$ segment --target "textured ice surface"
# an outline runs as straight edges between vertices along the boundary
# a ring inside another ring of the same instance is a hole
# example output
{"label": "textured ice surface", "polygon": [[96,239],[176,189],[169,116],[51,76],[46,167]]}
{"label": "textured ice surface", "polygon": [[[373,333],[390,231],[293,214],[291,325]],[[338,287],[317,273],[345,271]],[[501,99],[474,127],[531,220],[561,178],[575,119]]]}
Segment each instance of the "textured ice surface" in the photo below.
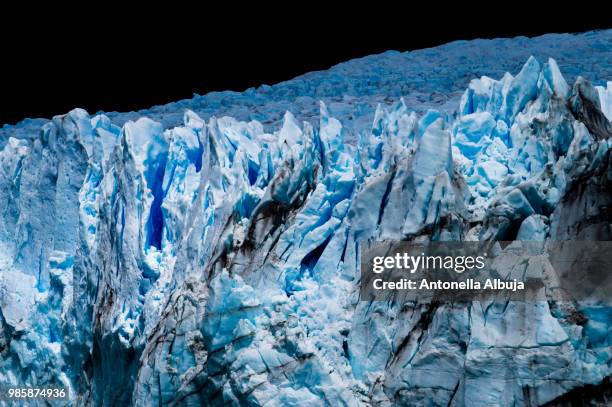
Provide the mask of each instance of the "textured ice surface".
{"label": "textured ice surface", "polygon": [[[414,304],[396,298],[369,303],[359,300],[359,256],[363,242],[384,239],[456,240],[610,240],[612,125],[610,121],[610,30],[580,35],[455,43],[407,54],[388,53],[355,61],[271,87],[237,93],[214,94],[136,114],[90,115],[79,108],[50,120],[32,135],[33,121],[2,129],[7,137],[0,158],[0,385],[65,386],[80,405],[471,405],[536,405],[562,401],[573,391],[590,386],[604,393],[612,371],[611,311],[603,305],[553,302],[524,303]],[[523,264],[507,264],[508,272],[519,272]],[[492,75],[471,77],[474,70]],[[596,87],[578,74],[593,78]],[[379,99],[385,91],[392,99]]]}
{"label": "textured ice surface", "polygon": [[[404,52],[391,51],[345,62],[324,71],[312,72],[278,84],[264,85],[241,92],[228,91],[211,93],[135,112],[122,113],[114,112],[105,113],[115,124],[121,126],[127,121],[147,116],[161,123],[167,128],[182,125],[184,109],[192,110],[203,118],[230,116],[242,121],[256,120],[262,123],[266,131],[273,132],[281,125],[286,110],[292,112],[299,122],[307,120],[314,124],[318,121],[319,101],[323,100],[349,133],[348,141],[352,141],[357,131],[369,131],[377,104],[390,106],[403,96],[410,109],[422,114],[431,108],[451,113],[457,110],[458,101],[471,80],[485,75],[491,78],[501,78],[505,72],[518,72],[529,57],[533,56],[541,62],[554,57],[569,84],[580,74],[599,86],[605,86],[612,70],[612,30],[578,34],[549,34],[535,38],[519,37],[508,39],[483,39],[453,42],[433,48]],[[11,136],[21,138],[35,138],[44,119],[28,119],[17,125],[0,128],[0,146]]]}

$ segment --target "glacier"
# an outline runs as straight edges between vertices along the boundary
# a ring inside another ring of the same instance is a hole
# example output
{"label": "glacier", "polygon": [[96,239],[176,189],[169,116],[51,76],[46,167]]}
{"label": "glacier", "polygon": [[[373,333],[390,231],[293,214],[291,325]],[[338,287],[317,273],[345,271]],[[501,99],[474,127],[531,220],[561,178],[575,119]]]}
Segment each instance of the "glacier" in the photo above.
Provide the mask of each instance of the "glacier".
{"label": "glacier", "polygon": [[[383,240],[487,241],[612,240],[612,82],[591,82],[578,74],[568,83],[555,59],[528,57],[517,72],[471,79],[463,92],[444,102],[444,109],[402,98],[367,109],[376,99],[366,98],[366,107],[319,101],[316,114],[294,115],[289,108],[269,123],[181,109],[181,123],[162,121],[153,114],[121,121],[113,114],[90,115],[80,108],[45,122],[23,122],[25,132],[38,125],[37,134],[7,136],[0,157],[0,386],[60,386],[69,389],[71,405],[201,405],[334,406],[449,405],[453,406],[564,405],[580,389],[594,389],[593,403],[609,401],[612,370],[612,312],[607,304],[583,304],[579,302],[427,303],[404,302],[399,298],[368,302],[359,299],[360,255],[364,242]],[[345,123],[352,108],[355,122]],[[598,34],[609,39],[610,30]]]}

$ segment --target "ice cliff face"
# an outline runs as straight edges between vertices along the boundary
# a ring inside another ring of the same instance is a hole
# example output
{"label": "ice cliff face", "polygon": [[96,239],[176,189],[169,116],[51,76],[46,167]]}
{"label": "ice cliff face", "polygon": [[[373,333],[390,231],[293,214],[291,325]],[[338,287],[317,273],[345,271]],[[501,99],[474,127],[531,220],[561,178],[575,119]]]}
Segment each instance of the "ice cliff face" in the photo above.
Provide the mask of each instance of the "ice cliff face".
{"label": "ice cliff face", "polygon": [[34,141],[10,138],[0,154],[0,385],[65,386],[79,405],[471,405],[538,405],[561,401],[574,390],[592,386],[604,393],[611,374],[611,311],[605,306],[550,302],[526,303],[414,304],[396,298],[368,303],[359,299],[359,253],[363,242],[385,239],[456,240],[612,240],[610,225],[612,166],[612,83],[597,88],[581,77],[568,85],[552,58],[543,65],[531,57],[516,76],[507,74],[499,80],[483,77],[472,81],[453,114],[431,110],[418,115],[404,101],[376,110],[371,131],[356,135],[357,143],[345,143],[346,130],[321,102],[318,123],[299,122],[287,111],[280,127],[270,135],[258,121],[242,122],[229,117],[204,119],[186,110],[182,126],[167,129],[147,117],[116,127],[104,114],[92,117],[79,108],[44,125]]}

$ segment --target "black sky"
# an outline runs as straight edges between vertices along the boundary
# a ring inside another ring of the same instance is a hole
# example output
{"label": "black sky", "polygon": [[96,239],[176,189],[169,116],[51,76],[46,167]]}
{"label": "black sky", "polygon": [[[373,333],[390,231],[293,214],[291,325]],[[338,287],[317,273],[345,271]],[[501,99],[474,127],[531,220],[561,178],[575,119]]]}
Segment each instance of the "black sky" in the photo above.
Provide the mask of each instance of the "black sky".
{"label": "black sky", "polygon": [[533,36],[551,32],[578,32],[612,26],[603,15],[582,16],[580,20],[570,13],[563,17],[534,13],[510,12],[501,20],[487,16],[432,15],[420,10],[411,13],[389,10],[379,14],[367,9],[360,17],[329,15],[323,10],[310,14],[291,11],[285,16],[237,15],[231,8],[223,11],[182,9],[180,13],[166,13],[163,8],[154,18],[142,13],[106,12],[102,18],[26,19],[13,27],[3,27],[0,39],[0,124],[14,123],[28,117],[48,117],[66,112],[75,107],[83,107],[91,113],[101,110],[129,111],[166,103],[217,90],[243,90],[249,87],[279,82],[313,70],[325,69],[346,60],[392,49],[403,51],[433,46],[459,39],[510,37],[520,35]]}

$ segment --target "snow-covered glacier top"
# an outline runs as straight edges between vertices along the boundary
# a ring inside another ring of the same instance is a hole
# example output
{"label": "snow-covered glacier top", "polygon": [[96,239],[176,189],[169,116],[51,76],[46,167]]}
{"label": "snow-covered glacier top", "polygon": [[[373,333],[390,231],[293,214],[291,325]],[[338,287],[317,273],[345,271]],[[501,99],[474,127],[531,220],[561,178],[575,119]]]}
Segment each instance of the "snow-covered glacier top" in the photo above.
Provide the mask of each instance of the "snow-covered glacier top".
{"label": "snow-covered glacier top", "polygon": [[[483,76],[500,77],[506,72],[517,72],[530,55],[543,61],[551,57],[555,59],[568,81],[573,82],[580,74],[597,85],[605,85],[604,81],[612,77],[612,29],[580,34],[549,34],[533,38],[521,37],[501,39],[483,39],[453,42],[433,48],[404,52],[391,51],[341,63],[325,71],[312,72],[272,86],[264,85],[241,92],[228,91],[211,93],[135,112],[106,112],[115,125],[121,126],[127,121],[147,116],[161,123],[167,128],[182,124],[183,110],[190,109],[203,118],[230,116],[242,121],[256,120],[262,123],[267,131],[272,131],[279,126],[285,111],[291,111],[300,122],[306,120],[316,123],[318,119],[318,103],[321,99],[349,132],[367,130],[371,124],[377,104],[391,105],[403,96],[408,104],[417,112],[422,113],[431,108],[447,112],[454,111],[461,95],[471,80]],[[0,145],[4,144],[8,136],[35,137],[44,119],[36,119],[0,129]]]}
{"label": "snow-covered glacier top", "polygon": [[[46,121],[31,121],[2,129],[5,139],[0,155],[0,365],[0,386],[61,386],[67,388],[73,405],[264,405],[268,406],[533,405],[568,402],[575,391],[588,388],[594,401],[604,396],[612,373],[610,304],[569,301],[434,303],[407,302],[390,295],[385,301],[365,301],[359,297],[359,260],[362,247],[375,240],[499,241],[612,240],[609,209],[612,205],[612,84],[609,58],[612,30],[593,33],[454,43],[433,49],[368,57],[277,85],[239,93],[212,94],[137,113],[90,115],[80,108]],[[502,275],[522,275],[528,264],[501,264]]]}

